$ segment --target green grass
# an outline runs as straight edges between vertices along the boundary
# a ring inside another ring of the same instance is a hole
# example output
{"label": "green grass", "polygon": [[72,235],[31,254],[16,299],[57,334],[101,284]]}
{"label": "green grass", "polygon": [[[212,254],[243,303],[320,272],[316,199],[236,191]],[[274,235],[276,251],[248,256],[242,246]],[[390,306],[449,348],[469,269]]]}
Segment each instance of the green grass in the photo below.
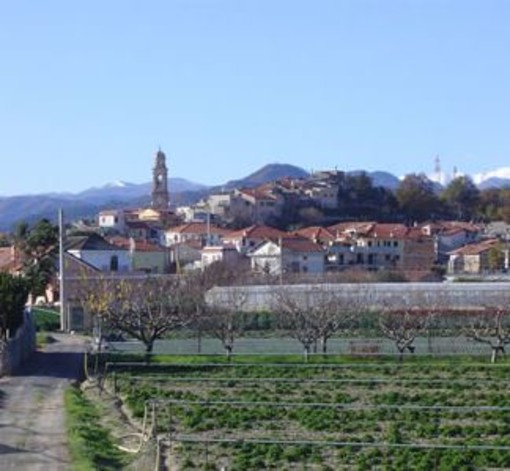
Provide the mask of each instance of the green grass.
{"label": "green grass", "polygon": [[[187,354],[183,355],[175,354],[150,354],[150,362],[154,364],[202,364],[206,363],[225,364],[270,364],[274,363],[297,364],[305,364],[304,356],[299,354],[261,355],[233,355],[229,360],[226,355],[209,354],[199,355]],[[486,356],[474,355],[453,355],[429,356],[406,354],[398,364],[404,366],[410,364],[426,365],[451,364],[471,364],[487,365],[490,360],[490,350]],[[323,355],[319,354],[314,354],[309,356],[307,364],[328,364],[335,365],[359,363],[384,363],[395,365],[399,359],[398,355],[382,355],[372,356],[336,354]],[[116,362],[120,364],[124,362],[146,362],[147,356],[142,353],[115,353],[102,354],[102,362]],[[503,357],[498,360],[498,365],[510,365],[510,358]]]}
{"label": "green grass", "polygon": [[67,425],[70,451],[72,462],[72,471],[94,471],[98,470],[113,471],[121,469],[127,462],[127,455],[117,448],[109,432],[99,424],[101,415],[99,409],[93,403],[86,399],[82,392],[77,387],[72,387],[65,391],[65,405],[67,416]]}

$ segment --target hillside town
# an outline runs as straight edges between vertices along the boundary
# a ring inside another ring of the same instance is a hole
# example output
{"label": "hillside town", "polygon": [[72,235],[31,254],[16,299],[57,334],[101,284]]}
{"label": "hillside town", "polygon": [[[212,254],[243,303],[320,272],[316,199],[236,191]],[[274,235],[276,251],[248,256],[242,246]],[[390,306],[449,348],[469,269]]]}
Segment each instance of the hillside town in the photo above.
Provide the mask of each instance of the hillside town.
{"label": "hillside town", "polygon": [[99,270],[140,271],[147,273],[177,273],[204,268],[215,262],[246,266],[253,274],[277,277],[304,277],[354,273],[397,273],[401,280],[414,281],[437,280],[443,275],[465,274],[478,275],[507,271],[509,263],[507,241],[508,227],[503,223],[489,225],[458,220],[438,220],[409,224],[371,220],[349,220],[323,225],[305,225],[289,230],[278,229],[278,222],[293,208],[316,208],[324,212],[338,210],[339,196],[346,174],[337,170],[316,172],[309,178],[285,178],[250,188],[235,188],[229,191],[213,192],[196,204],[172,209],[167,184],[168,172],[165,154],[160,150],[156,155],[153,171],[153,184],[150,208],[104,210],[98,214],[96,227],[86,229],[94,231],[89,235],[82,235],[79,243],[69,253]]}
{"label": "hillside town", "polygon": [[[260,278],[313,280],[323,276],[339,280],[353,279],[364,275],[376,275],[378,280],[389,280],[392,276],[401,281],[438,281],[445,275],[489,275],[506,272],[509,266],[508,247],[509,226],[502,222],[487,224],[458,220],[437,220],[412,223],[349,219],[334,223],[318,224],[306,225],[306,214],[314,209],[322,215],[335,212],[341,203],[339,196],[346,174],[337,170],[316,172],[309,178],[284,178],[254,187],[213,192],[193,205],[175,208],[170,200],[166,155],[160,150],[156,153],[152,174],[151,207],[101,210],[94,222],[67,221],[65,255],[70,265],[75,264],[100,272],[165,274],[200,270],[219,261],[226,265],[241,266]],[[15,243],[0,248],[0,270],[16,272],[18,263]],[[301,223],[291,230],[282,229],[280,222],[293,208],[303,208]]]}

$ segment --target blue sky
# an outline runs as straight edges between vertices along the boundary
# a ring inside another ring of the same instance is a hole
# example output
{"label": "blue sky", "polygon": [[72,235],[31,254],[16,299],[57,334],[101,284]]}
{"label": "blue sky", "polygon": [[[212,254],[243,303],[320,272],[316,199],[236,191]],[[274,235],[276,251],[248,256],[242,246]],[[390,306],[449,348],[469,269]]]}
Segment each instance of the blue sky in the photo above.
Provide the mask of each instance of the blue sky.
{"label": "blue sky", "polygon": [[503,0],[307,0],[173,0],[43,1],[0,1],[0,195],[78,190],[116,180],[142,182],[150,180],[153,155],[159,145],[166,151],[171,175],[211,185],[247,175],[266,163],[280,162],[296,164],[308,170],[324,168],[386,170],[399,175],[411,172],[432,172],[436,155],[440,156],[443,169],[473,173],[510,165],[510,2]]}

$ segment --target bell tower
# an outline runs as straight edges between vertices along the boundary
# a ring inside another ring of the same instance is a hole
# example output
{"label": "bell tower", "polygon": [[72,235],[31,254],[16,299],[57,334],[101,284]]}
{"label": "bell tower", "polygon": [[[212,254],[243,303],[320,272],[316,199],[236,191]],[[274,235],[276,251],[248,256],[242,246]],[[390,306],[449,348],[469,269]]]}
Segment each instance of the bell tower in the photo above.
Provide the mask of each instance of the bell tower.
{"label": "bell tower", "polygon": [[160,148],[156,154],[155,164],[153,170],[153,177],[152,200],[151,207],[156,210],[168,210],[169,204],[168,179],[168,171],[166,165],[166,155]]}

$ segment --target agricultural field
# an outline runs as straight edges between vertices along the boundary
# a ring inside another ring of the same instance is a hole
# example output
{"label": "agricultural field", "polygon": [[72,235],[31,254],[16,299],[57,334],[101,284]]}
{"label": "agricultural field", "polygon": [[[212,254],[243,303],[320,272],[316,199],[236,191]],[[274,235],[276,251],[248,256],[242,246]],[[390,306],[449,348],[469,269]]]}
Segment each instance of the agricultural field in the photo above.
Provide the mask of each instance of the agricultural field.
{"label": "agricultural field", "polygon": [[231,363],[218,356],[173,356],[157,357],[148,365],[118,362],[108,363],[104,380],[107,387],[121,397],[134,416],[142,418],[147,410],[152,410],[154,431],[164,441],[169,468],[182,470],[214,469],[243,470],[333,470],[344,469],[431,470],[510,469],[510,362],[506,360],[491,365],[486,357],[406,357],[402,362],[394,357],[314,356],[305,364],[300,356],[290,356],[234,357]]}

